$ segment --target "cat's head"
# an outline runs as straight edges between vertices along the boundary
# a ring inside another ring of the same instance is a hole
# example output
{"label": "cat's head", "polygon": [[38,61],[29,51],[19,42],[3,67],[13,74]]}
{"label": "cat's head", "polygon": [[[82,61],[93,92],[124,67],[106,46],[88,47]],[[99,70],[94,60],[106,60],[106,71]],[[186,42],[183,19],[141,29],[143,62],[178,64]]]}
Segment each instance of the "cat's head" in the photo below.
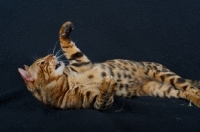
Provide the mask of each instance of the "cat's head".
{"label": "cat's head", "polygon": [[[18,70],[19,72],[29,90],[33,92],[37,89],[40,88],[45,88],[47,85],[47,84],[54,85],[56,85],[52,83],[52,82],[62,76],[65,66],[66,65],[62,62],[57,60],[57,58],[51,54],[49,55],[48,55],[35,61],[31,66],[28,66],[24,65],[24,68],[26,69],[18,68]],[[48,85],[50,87],[52,86],[50,86]]]}

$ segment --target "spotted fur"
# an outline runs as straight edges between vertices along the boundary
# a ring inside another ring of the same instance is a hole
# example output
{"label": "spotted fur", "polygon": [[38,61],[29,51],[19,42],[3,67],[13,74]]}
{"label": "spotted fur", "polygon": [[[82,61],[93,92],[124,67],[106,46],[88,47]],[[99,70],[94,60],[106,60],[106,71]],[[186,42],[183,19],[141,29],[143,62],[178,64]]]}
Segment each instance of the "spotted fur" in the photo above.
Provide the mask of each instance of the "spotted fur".
{"label": "spotted fur", "polygon": [[182,98],[190,101],[197,106],[200,107],[200,90],[196,87],[200,87],[200,82],[184,79],[174,73],[164,66],[160,64],[152,62],[138,62],[119,59],[111,60],[101,63],[92,63],[80,50],[70,38],[70,32],[75,28],[71,22],[67,22],[62,25],[59,34],[60,44],[64,54],[69,61],[69,65],[65,66],[63,62],[59,62],[55,56],[51,54],[37,60],[29,67],[25,65],[25,70],[19,68],[18,70],[24,80],[29,91],[40,101],[49,106],[64,109],[69,109],[92,108],[99,110],[105,109],[112,105],[115,96],[125,97],[142,96],[149,96]]}

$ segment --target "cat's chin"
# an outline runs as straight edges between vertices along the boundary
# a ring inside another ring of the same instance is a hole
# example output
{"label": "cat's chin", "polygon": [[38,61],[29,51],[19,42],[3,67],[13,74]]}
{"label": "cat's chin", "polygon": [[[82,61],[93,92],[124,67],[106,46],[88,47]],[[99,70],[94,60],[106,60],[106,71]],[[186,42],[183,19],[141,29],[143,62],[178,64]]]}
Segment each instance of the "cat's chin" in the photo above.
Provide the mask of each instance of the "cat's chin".
{"label": "cat's chin", "polygon": [[60,63],[60,65],[55,71],[56,74],[61,75],[63,73],[65,66],[65,65],[62,61],[58,62]]}

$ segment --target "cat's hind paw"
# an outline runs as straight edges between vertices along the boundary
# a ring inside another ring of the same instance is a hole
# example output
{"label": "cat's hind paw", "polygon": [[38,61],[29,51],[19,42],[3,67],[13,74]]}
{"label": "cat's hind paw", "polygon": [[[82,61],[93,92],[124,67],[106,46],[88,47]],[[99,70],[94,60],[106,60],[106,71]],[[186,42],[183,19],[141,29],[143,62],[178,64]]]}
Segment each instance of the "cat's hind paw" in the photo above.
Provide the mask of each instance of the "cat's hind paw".
{"label": "cat's hind paw", "polygon": [[62,26],[60,32],[60,36],[62,36],[64,38],[69,38],[69,36],[71,32],[74,28],[74,26],[72,22],[68,21],[69,22],[65,22]]}

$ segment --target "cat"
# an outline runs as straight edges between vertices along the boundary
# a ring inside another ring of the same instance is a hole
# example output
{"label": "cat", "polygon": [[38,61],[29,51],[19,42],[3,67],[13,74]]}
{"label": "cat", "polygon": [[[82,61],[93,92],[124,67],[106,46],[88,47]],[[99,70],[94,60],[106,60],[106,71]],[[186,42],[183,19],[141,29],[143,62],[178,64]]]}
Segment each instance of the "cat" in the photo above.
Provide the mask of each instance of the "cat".
{"label": "cat", "polygon": [[116,59],[107,61],[102,63],[92,63],[80,50],[70,38],[70,34],[74,27],[72,22],[67,21],[61,27],[59,33],[60,44],[64,54],[69,61],[69,65],[66,66],[62,61],[58,61],[58,59],[55,55],[51,54],[37,60],[30,66],[24,65],[25,69],[17,68],[28,89],[33,95],[33,96],[46,105],[57,108],[65,109],[69,109],[92,108],[98,110],[104,110],[113,104],[114,100],[114,96],[126,97],[129,98],[135,96],[149,96],[182,98],[188,100],[198,107],[200,107],[200,91],[198,88],[200,85],[199,81],[194,81],[182,78],[164,66],[160,64],[152,62],[137,62],[129,60]]}

